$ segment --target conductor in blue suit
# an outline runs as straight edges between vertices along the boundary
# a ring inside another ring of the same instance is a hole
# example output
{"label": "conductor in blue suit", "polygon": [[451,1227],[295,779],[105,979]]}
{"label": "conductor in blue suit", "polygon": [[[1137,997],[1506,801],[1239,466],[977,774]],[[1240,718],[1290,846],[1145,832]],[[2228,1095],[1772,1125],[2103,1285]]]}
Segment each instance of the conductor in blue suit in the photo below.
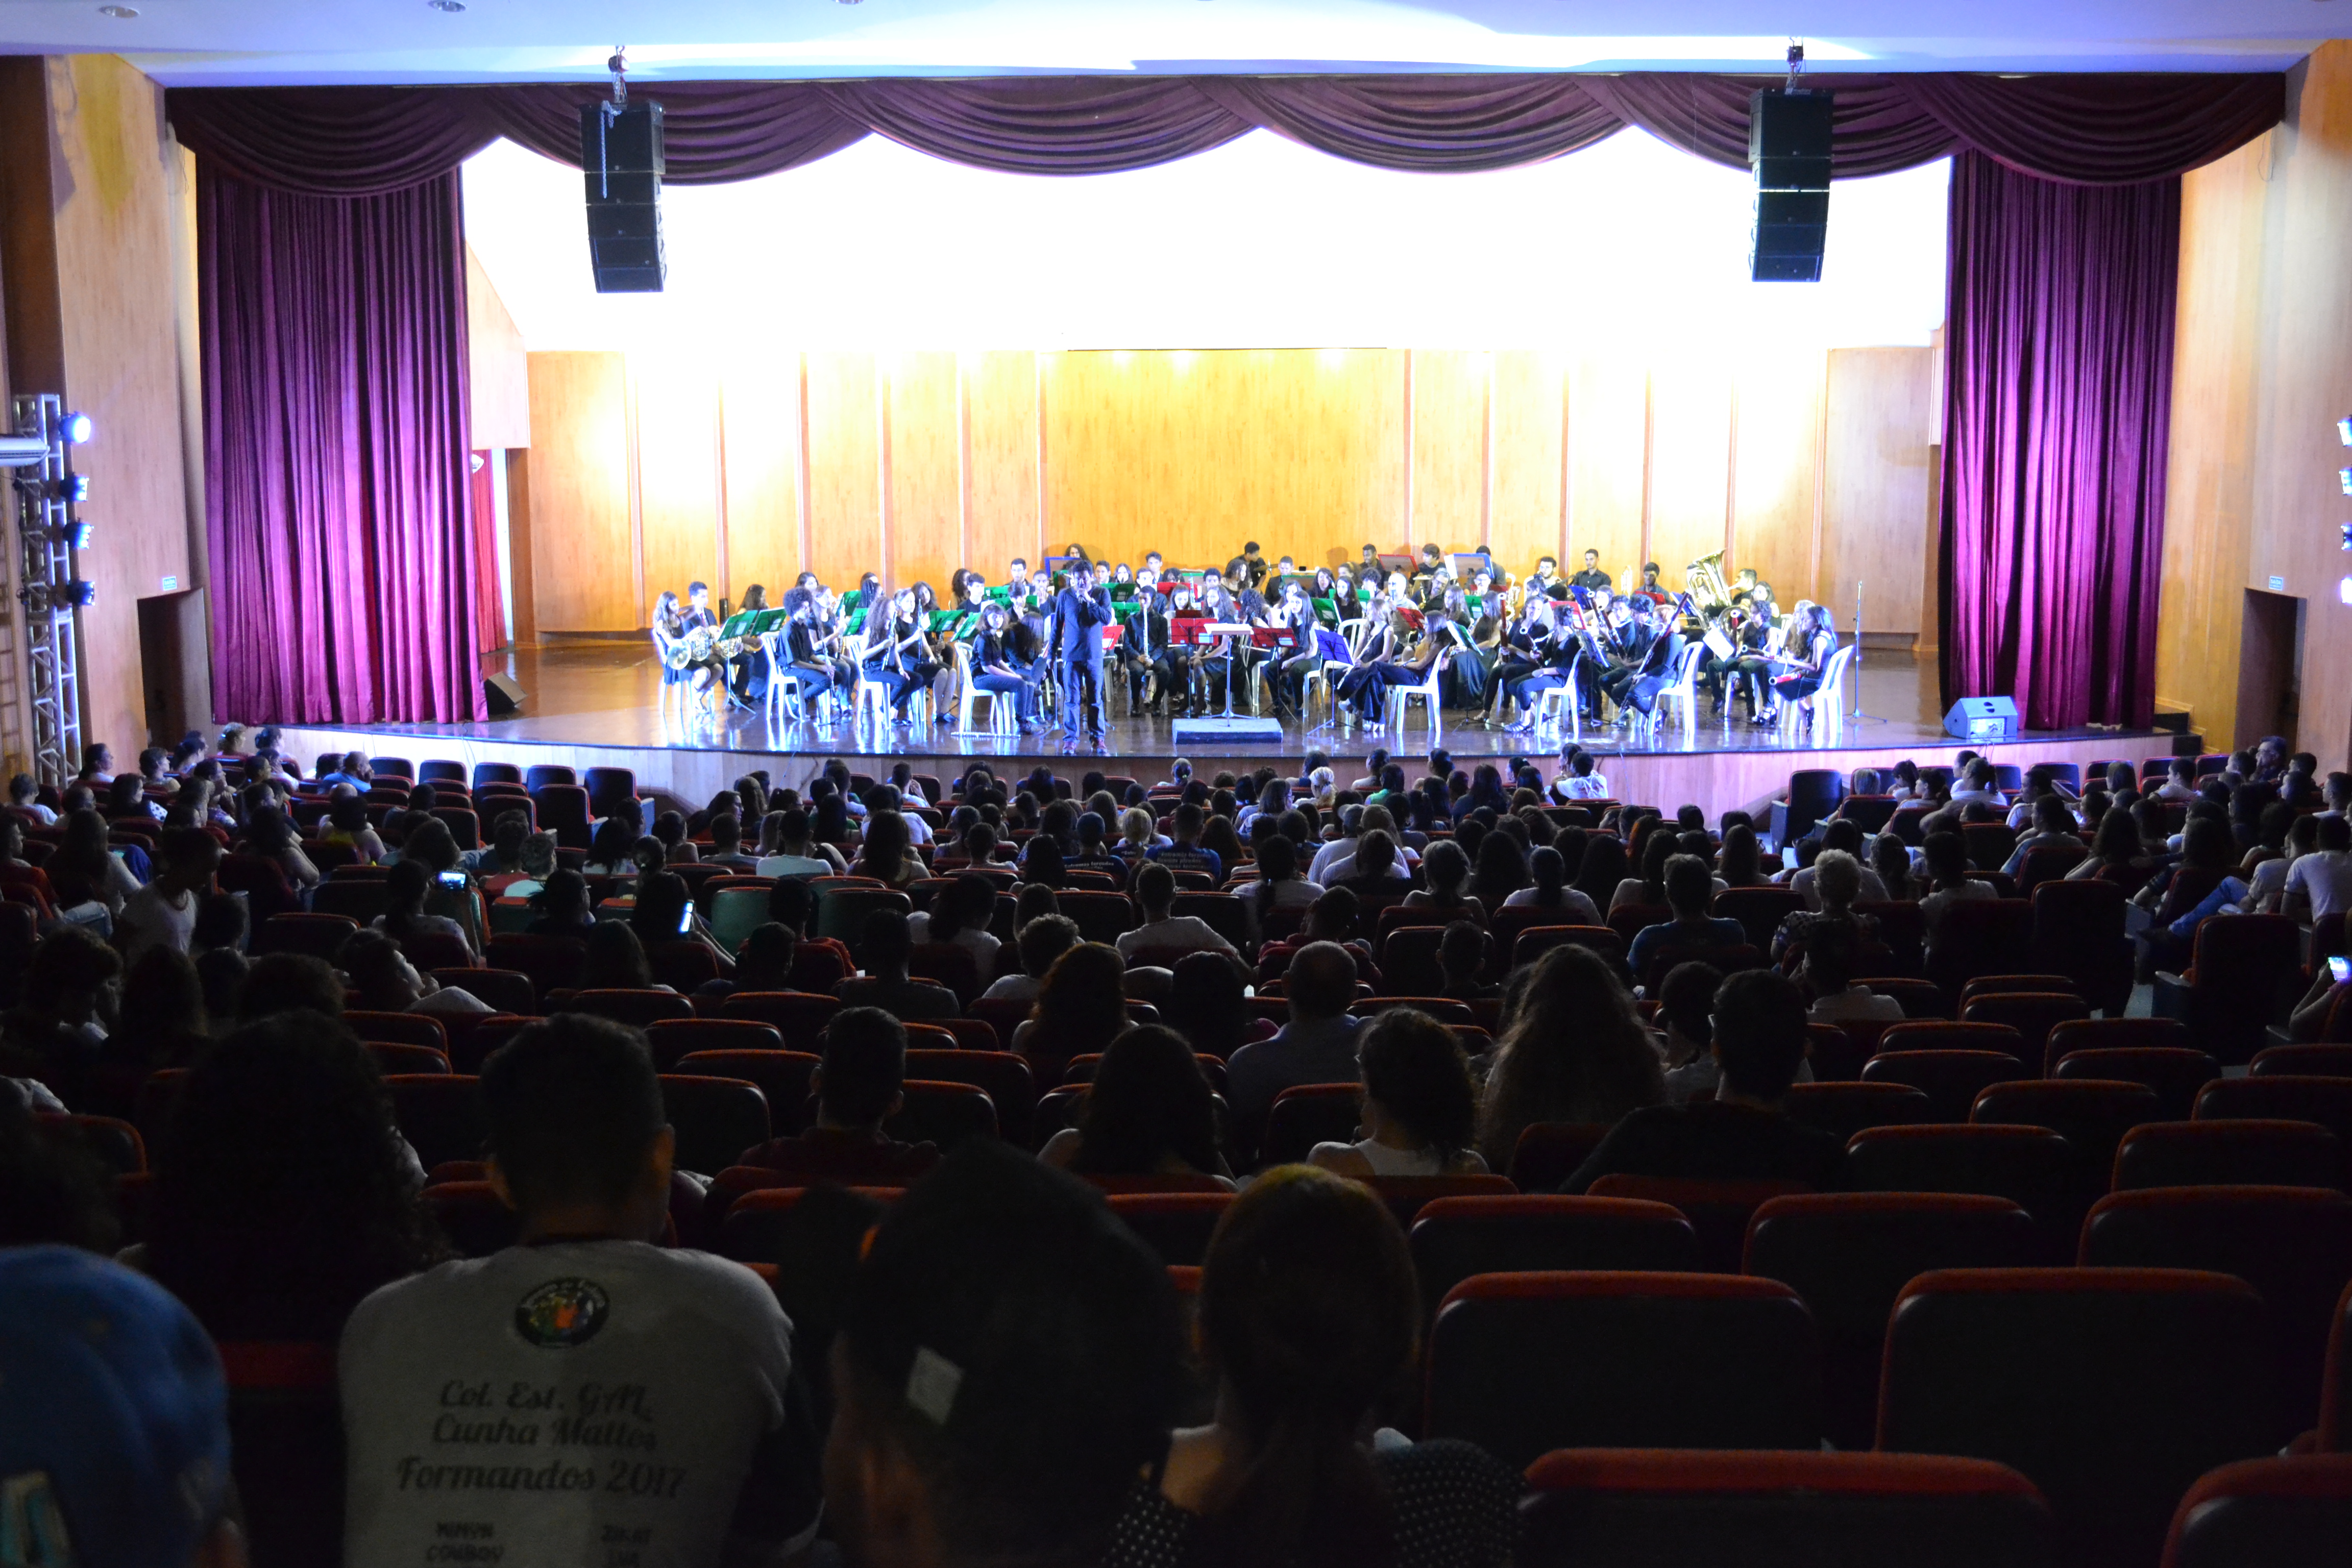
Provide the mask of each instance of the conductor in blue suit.
{"label": "conductor in blue suit", "polygon": [[1107,588],[1097,587],[1092,565],[1083,563],[1074,565],[1054,604],[1063,669],[1064,755],[1076,751],[1082,717],[1094,754],[1107,754],[1102,711],[1103,627],[1115,620]]}

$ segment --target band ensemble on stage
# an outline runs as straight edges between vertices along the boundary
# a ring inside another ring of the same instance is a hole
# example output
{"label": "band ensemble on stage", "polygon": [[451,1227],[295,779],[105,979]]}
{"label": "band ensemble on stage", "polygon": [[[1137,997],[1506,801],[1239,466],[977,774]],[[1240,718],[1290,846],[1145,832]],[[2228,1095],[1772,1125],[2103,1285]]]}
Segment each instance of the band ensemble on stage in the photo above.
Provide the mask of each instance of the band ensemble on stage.
{"label": "band ensemble on stage", "polygon": [[1726,580],[1720,552],[1688,563],[1680,590],[1664,588],[1654,562],[1615,581],[1588,549],[1580,571],[1564,577],[1549,555],[1515,579],[1485,551],[1383,556],[1368,543],[1357,563],[1303,570],[1288,556],[1269,563],[1254,542],[1220,569],[1171,569],[1158,552],[1106,569],[1076,548],[1041,565],[1014,559],[1002,584],[959,568],[943,603],[928,581],[887,593],[875,573],[842,594],[805,571],[772,606],[760,584],[730,612],[711,610],[706,584],[659,596],[653,630],[667,684],[709,704],[761,705],[775,683],[786,712],[821,726],[856,718],[862,697],[910,728],[913,699],[929,691],[934,723],[950,725],[966,686],[1010,707],[1024,735],[1059,726],[1066,751],[1103,748],[1105,680],[1125,679],[1131,712],[1176,717],[1254,709],[1260,696],[1283,721],[1306,719],[1316,684],[1342,728],[1381,731],[1392,690],[1419,689],[1494,728],[1530,729],[1547,706],[1574,705],[1580,723],[1634,723],[1678,680],[1710,697],[1715,718],[1737,705],[1750,724],[1776,724],[1786,704],[1805,719],[1838,641],[1831,612],[1807,600],[1784,614],[1751,568]]}

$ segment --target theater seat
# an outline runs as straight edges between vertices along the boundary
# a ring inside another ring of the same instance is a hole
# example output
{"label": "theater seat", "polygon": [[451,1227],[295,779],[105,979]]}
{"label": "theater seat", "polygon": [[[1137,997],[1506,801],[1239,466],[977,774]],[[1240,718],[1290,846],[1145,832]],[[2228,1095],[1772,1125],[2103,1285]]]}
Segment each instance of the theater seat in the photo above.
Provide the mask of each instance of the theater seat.
{"label": "theater seat", "polygon": [[1521,1568],[1690,1568],[1898,1565],[1906,1568],[2044,1568],[2053,1561],[2050,1510],[2031,1482],[2006,1466],[1969,1458],[1874,1453],[1591,1448],[1546,1454],[1527,1469],[1531,1496],[1522,1504],[1522,1535],[1513,1560]]}
{"label": "theater seat", "polygon": [[2233,1275],[2256,1288],[2264,1302],[2277,1421],[2271,1436],[2279,1444],[2313,1426],[2318,1414],[2322,1374],[2336,1303],[2352,1283],[2352,1199],[2331,1189],[2232,1186],[2218,1188],[2158,1188],[2110,1194],[2092,1208],[2083,1229],[2078,1261],[2084,1267],[2196,1268]]}
{"label": "theater seat", "polygon": [[1883,1450],[1972,1456],[2011,1465],[2040,1488],[2057,1519],[2061,1562],[2094,1568],[2142,1568],[2156,1559],[2177,1499],[2205,1470],[2267,1450],[2270,1426],[2263,1302],[2251,1285],[2229,1276],[2189,1270],[2125,1268],[1937,1270],[1912,1280],[1896,1302],[1887,1336],[1876,1446]]}
{"label": "theater seat", "polygon": [[2336,1568],[2352,1560],[2352,1455],[2313,1455],[2250,1459],[2224,1466],[2200,1478],[2179,1502],[2165,1547],[2162,1568]]}
{"label": "theater seat", "polygon": [[387,1075],[383,1081],[392,1103],[395,1123],[426,1169],[446,1162],[479,1159],[488,1141],[488,1122],[477,1076],[450,1074],[414,1075]]}
{"label": "theater seat", "polygon": [[1356,1138],[1360,1112],[1360,1088],[1355,1083],[1296,1085],[1279,1091],[1272,1104],[1258,1150],[1258,1163],[1261,1168],[1303,1161],[1318,1142],[1351,1142]]}
{"label": "theater seat", "polygon": [[[1864,1067],[1862,1082],[1902,1084],[1920,1090],[1929,1099],[1937,1122],[1966,1122],[1979,1093],[1992,1085],[2028,1078],[2023,1059],[2016,1050],[1935,1048],[1915,1049],[1898,1044],[1897,1037],[1923,1028],[1958,1029],[1969,1026],[1903,1025],[1886,1031],[1880,1052]],[[2013,1042],[2016,1032],[2002,1030]]]}
{"label": "theater seat", "polygon": [[2352,1079],[2314,1076],[2272,1075],[2223,1079],[2209,1084],[2200,1091],[2193,1112],[2194,1120],[2272,1119],[2304,1121],[2326,1126],[2336,1137],[2348,1190],[2352,1190]]}
{"label": "theater seat", "polygon": [[1214,1227],[1234,1200],[1231,1192],[1111,1193],[1106,1200],[1114,1213],[1169,1266],[1197,1267],[1202,1263]]}
{"label": "theater seat", "polygon": [[2327,1129],[2312,1122],[2279,1120],[2242,1119],[2146,1124],[2130,1130],[2117,1148],[2111,1185],[2116,1192],[2149,1188],[2231,1185],[2340,1187],[2342,1172],[2337,1139]]}
{"label": "theater seat", "polygon": [[1939,1268],[2020,1267],[2037,1261],[2038,1237],[2032,1216],[2008,1198],[1964,1194],[1847,1193],[1793,1195],[1772,1199],[1759,1208],[1748,1229],[1744,1272],[1784,1283],[1798,1292],[1814,1316],[1822,1344],[1825,1424],[1831,1442],[1846,1448],[1868,1447],[1874,1429],[1881,1358],[1888,1319],[1904,1287],[1916,1276]]}
{"label": "theater seat", "polygon": [[336,1373],[336,1347],[331,1343],[230,1341],[217,1346],[227,1391],[232,1473],[238,1495],[246,1554],[259,1568],[276,1564],[331,1563],[341,1560],[343,1546],[345,1450]]}
{"label": "theater seat", "polygon": [[1696,1180],[1613,1174],[1595,1180],[1589,1191],[1591,1196],[1646,1200],[1673,1206],[1688,1220],[1696,1237],[1702,1269],[1738,1274],[1748,1226],[1755,1210],[1772,1198],[1811,1192],[1807,1183],[1772,1180]]}
{"label": "theater seat", "polygon": [[1934,1103],[1925,1092],[1898,1082],[1835,1081],[1794,1084],[1788,1093],[1784,1107],[1792,1120],[1837,1137],[1842,1142],[1867,1127],[1920,1124],[1934,1121]]}
{"label": "theater seat", "polygon": [[1700,1268],[1697,1238],[1685,1216],[1667,1205],[1630,1198],[1528,1195],[1440,1198],[1423,1205],[1411,1230],[1411,1246],[1427,1310],[1433,1311],[1454,1286],[1473,1275],[1532,1271],[1593,1270],[1693,1272]]}
{"label": "theater seat", "polygon": [[[2021,1206],[2046,1228],[2063,1220],[2071,1153],[2063,1138],[2043,1127],[1968,1124],[1885,1127],[1864,1130],[1847,1144],[1847,1185],[1856,1192],[1976,1193],[2007,1198]],[[2074,1237],[2070,1228],[2062,1237],[2070,1256]]]}
{"label": "theater seat", "polygon": [[666,1115],[676,1135],[676,1165],[684,1170],[711,1174],[733,1165],[740,1154],[767,1141],[772,1132],[767,1100],[756,1083],[748,1080],[695,1074],[663,1074],[658,1078]]}
{"label": "theater seat", "polygon": [[1813,1321],[1795,1292],[1775,1281],[1723,1275],[1629,1272],[1541,1272],[1480,1275],[1456,1285],[1438,1309],[1425,1351],[1424,1435],[1465,1438],[1517,1468],[1554,1448],[1594,1447],[1815,1448],[1820,1440],[1818,1363]]}

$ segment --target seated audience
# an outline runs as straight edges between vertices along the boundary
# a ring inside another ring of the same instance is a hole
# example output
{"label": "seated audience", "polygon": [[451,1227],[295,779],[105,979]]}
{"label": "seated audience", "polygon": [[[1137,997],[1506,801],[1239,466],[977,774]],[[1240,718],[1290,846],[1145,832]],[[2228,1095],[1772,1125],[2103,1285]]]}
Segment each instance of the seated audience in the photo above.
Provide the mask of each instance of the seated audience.
{"label": "seated audience", "polygon": [[811,823],[806,812],[797,809],[771,814],[766,822],[772,838],[772,847],[754,863],[756,875],[773,879],[836,875],[845,872],[846,865],[830,845],[811,843]]}
{"label": "seated audience", "polygon": [[251,962],[236,1000],[236,1016],[240,1023],[250,1023],[285,1012],[307,1012],[340,1021],[345,1005],[345,988],[337,972],[324,961],[308,954],[274,953]]}
{"label": "seated audience", "polygon": [[1696,856],[1676,854],[1667,858],[1664,876],[1667,906],[1673,916],[1668,921],[1643,928],[1635,936],[1627,952],[1628,967],[1636,978],[1646,973],[1653,956],[1669,950],[1709,950],[1739,947],[1748,943],[1745,929],[1738,920],[1712,917],[1707,910],[1717,888],[1705,860]]}
{"label": "seated audience", "polygon": [[907,917],[910,941],[915,947],[934,943],[953,943],[970,951],[981,975],[992,974],[997,964],[1002,941],[988,930],[996,908],[997,888],[993,879],[984,874],[965,871],[937,895],[931,911],[917,911]]}
{"label": "seated audience", "polygon": [[1340,1175],[1355,1177],[1425,1176],[1481,1173],[1489,1168],[1475,1148],[1476,1098],[1462,1047],[1450,1028],[1417,1009],[1400,1007],[1384,1010],[1361,1031],[1360,1049],[1360,1079],[1362,1089],[1359,1139],[1350,1143],[1318,1142],[1309,1153],[1308,1162]]}
{"label": "seated audience", "polygon": [[1254,1021],[1249,1011],[1243,980],[1221,955],[1198,952],[1179,961],[1172,972],[1172,985],[1161,1009],[1166,1024],[1186,1038],[1195,1052],[1225,1060],[1251,1038]]}
{"label": "seated audience", "polygon": [[[1892,891],[1874,868],[1859,865],[1864,842],[1859,825],[1850,820],[1836,820],[1823,826],[1819,841],[1821,852],[1840,851],[1856,858],[1860,886],[1857,900],[1868,901],[1887,901]],[[1818,855],[1812,865],[1798,868],[1787,878],[1789,887],[1805,900],[1807,910],[1819,912],[1823,905],[1817,886],[1820,863]]]}
{"label": "seated audience", "polygon": [[894,910],[876,910],[868,915],[860,937],[866,973],[841,981],[835,987],[835,994],[847,1006],[879,1007],[903,1020],[934,1020],[956,1017],[961,1006],[954,991],[929,981],[909,978],[912,948],[907,915]]}
{"label": "seated audience", "polygon": [[1282,1089],[1297,1085],[1346,1082],[1360,1078],[1357,1047],[1361,1021],[1348,1013],[1355,999],[1356,964],[1347,949],[1332,942],[1316,941],[1301,948],[1291,961],[1285,981],[1289,1020],[1271,1039],[1243,1047],[1228,1061],[1228,1098],[1236,1151],[1254,1154],[1273,1101]]}
{"label": "seated audience", "polygon": [[353,933],[341,946],[337,963],[351,983],[357,1006],[365,1011],[447,1014],[487,1014],[494,1010],[469,992],[457,987],[443,985],[430,976],[418,972],[394,940],[381,931],[364,931]]}
{"label": "seated audience", "polygon": [[115,920],[115,941],[128,961],[134,962],[147,950],[159,946],[181,952],[189,952],[201,898],[207,892],[223,857],[217,840],[200,827],[165,829],[159,849],[155,875],[146,887],[126,899]]}
{"label": "seated audience", "polygon": [[836,1410],[825,1455],[825,1522],[849,1568],[957,1564],[1100,1563],[1123,1506],[1167,1451],[1182,1351],[1174,1300],[1160,1260],[1082,1184],[992,1140],[972,1140],[889,1209],[871,1236],[845,1305],[832,1361]]}
{"label": "seated audience", "polygon": [[1471,864],[1460,844],[1444,839],[1431,845],[1422,862],[1426,887],[1407,894],[1404,902],[1408,907],[1427,907],[1482,922],[1486,913],[1477,897],[1467,890],[1471,879]]}
{"label": "seated audience", "polygon": [[1230,1209],[1213,1237],[1202,1273],[1198,1313],[1199,1351],[1220,1385],[1213,1424],[1173,1432],[1165,1455],[1132,1489],[1103,1568],[1164,1568],[1174,1563],[1436,1564],[1501,1568],[1512,1560],[1522,1481],[1517,1472],[1458,1439],[1408,1443],[1391,1432],[1370,1432],[1416,1361],[1423,1309],[1407,1240],[1388,1208],[1361,1185],[1296,1165],[1262,1176]]}
{"label": "seated audience", "polygon": [[1032,1016],[1016,1028],[1009,1047],[1030,1062],[1034,1080],[1041,1085],[1058,1085],[1072,1058],[1102,1052],[1129,1026],[1125,996],[1126,965],[1116,951],[1101,944],[1081,942],[1061,954],[1048,971],[1041,985]]}
{"label": "seated audience", "polygon": [[448,938],[460,945],[469,956],[475,952],[464,927],[456,919],[425,911],[434,874],[424,861],[404,856],[390,868],[384,879],[388,910],[371,922],[371,927],[404,944],[420,936],[430,934]]}
{"label": "seated audience", "polygon": [[1509,1010],[1488,1068],[1477,1145],[1491,1168],[1507,1170],[1524,1129],[1540,1122],[1612,1124],[1638,1108],[1659,1105],[1667,1094],[1659,1056],[1630,995],[1606,961],[1590,948],[1567,944],[1548,950],[1527,973],[1517,1007]]}
{"label": "seated audience", "polygon": [[586,879],[579,872],[561,868],[551,873],[539,889],[528,897],[528,902],[533,917],[524,929],[527,935],[584,938],[598,923],[590,902]]}
{"label": "seated audience", "polygon": [[1029,920],[1019,928],[1014,948],[1021,965],[1020,973],[999,977],[983,992],[982,999],[1034,1002],[1053,962],[1081,941],[1077,925],[1064,916],[1050,914]]}
{"label": "seated audience", "polygon": [[1843,1151],[1841,1139],[1791,1120],[1782,1109],[1789,1088],[1805,1060],[1805,1001],[1794,983],[1770,971],[1747,971],[1727,977],[1714,999],[1711,1052],[1722,1076],[1715,1097],[1681,1104],[1655,1105],[1633,1111],[1617,1123],[1560,1191],[1581,1194],[1604,1174],[1622,1173],[1664,1178],[1797,1181],[1826,1192],[1843,1184]]}
{"label": "seated audience", "polygon": [[1231,1187],[1231,1173],[1219,1149],[1215,1100],[1189,1041],[1171,1028],[1149,1026],[1129,1028],[1112,1041],[1097,1066],[1075,1126],[1056,1132],[1039,1153],[1044,1163],[1086,1175],[1134,1176],[1197,1174],[1214,1177]]}
{"label": "seated audience", "polygon": [[[638,1032],[601,1018],[569,1014],[531,1023],[488,1059],[481,1077],[494,1185],[517,1211],[520,1243],[486,1258],[451,1263],[379,1290],[354,1311],[341,1339],[338,1370],[348,1438],[346,1561],[355,1566],[425,1561],[446,1538],[449,1495],[460,1488],[470,1543],[530,1560],[551,1541],[652,1540],[665,1559],[683,1563],[786,1562],[813,1539],[820,1514],[814,1427],[792,1375],[791,1327],[770,1288],[747,1268],[699,1252],[655,1247],[668,1210],[673,1143],[653,1062]],[[567,1432],[659,1469],[652,1484],[626,1489],[465,1486],[465,1478],[520,1466],[583,1466],[593,1479],[612,1470]],[[556,1390],[559,1361],[562,1405],[534,1413],[497,1402],[452,1407],[450,1390]],[[515,1430],[544,1425],[543,1439],[523,1448]]]}
{"label": "seated audience", "polygon": [[40,1081],[68,1107],[79,1110],[87,1104],[118,1007],[121,962],[116,952],[83,928],[63,924],[39,942],[24,971],[17,1005],[0,1018],[0,1075]]}
{"label": "seated audience", "polygon": [[1658,989],[1656,1024],[1663,1035],[1667,1102],[1677,1103],[1715,1095],[1720,1074],[1709,1051],[1713,1027],[1711,1015],[1714,995],[1723,978],[1723,973],[1703,961],[1694,960],[1676,964],[1666,974]]}
{"label": "seated audience", "polygon": [[69,1246],[46,1245],[0,1248],[0,1479],[6,1489],[0,1541],[11,1561],[26,1564],[136,1565],[140,1568],[242,1568],[247,1559],[232,1490],[229,1398],[215,1351],[186,1307],[133,1271]]}
{"label": "seated audience", "polygon": [[1567,861],[1559,848],[1548,846],[1532,850],[1528,859],[1532,885],[1510,894],[1504,903],[1507,908],[1533,907],[1559,912],[1557,923],[1595,925],[1604,923],[1599,910],[1585,893],[1568,884]]}
{"label": "seated audience", "polygon": [[1808,1022],[1834,1025],[1854,1022],[1900,1022],[1906,1016],[1900,1001],[1877,993],[1854,977],[1862,954],[1852,932],[1829,926],[1817,931],[1805,946],[1804,958],[1796,976],[1811,1001]]}
{"label": "seated audience", "polygon": [[1206,951],[1225,956],[1246,980],[1251,973],[1233,943],[1199,916],[1171,914],[1176,888],[1174,878],[1165,866],[1153,863],[1139,868],[1133,886],[1143,917],[1139,926],[1118,936],[1115,944],[1121,958],[1134,963],[1146,956],[1171,961],[1189,952]]}
{"label": "seated audience", "polygon": [[800,1135],[776,1138],[744,1152],[735,1163],[778,1171],[798,1179],[849,1185],[901,1186],[928,1171],[939,1161],[939,1151],[929,1142],[908,1143],[884,1132],[884,1122],[903,1107],[907,1036],[903,1025],[887,1012],[871,1006],[844,1007],[828,1021],[822,1038],[822,1065],[812,1077],[819,1109],[814,1125]]}
{"label": "seated audience", "polygon": [[1443,981],[1438,995],[1468,1003],[1498,996],[1501,987],[1480,978],[1487,959],[1489,943],[1486,932],[1474,921],[1457,919],[1445,928],[1437,952]]}
{"label": "seated audience", "polygon": [[141,1267],[185,1302],[216,1340],[333,1342],[356,1305],[374,1289],[430,1265],[439,1252],[417,1194],[423,1173],[395,1128],[377,1069],[361,1043],[339,1021],[294,1009],[236,1029],[195,1063],[183,1087],[169,1137],[161,1142]]}
{"label": "seated audience", "polygon": [[1843,849],[1823,849],[1811,868],[1819,908],[1798,910],[1787,916],[1774,933],[1770,957],[1780,963],[1800,952],[1814,934],[1825,929],[1839,929],[1852,933],[1860,946],[1875,942],[1877,923],[1874,918],[1855,914],[1852,907],[1863,892],[1864,869],[1852,853]]}

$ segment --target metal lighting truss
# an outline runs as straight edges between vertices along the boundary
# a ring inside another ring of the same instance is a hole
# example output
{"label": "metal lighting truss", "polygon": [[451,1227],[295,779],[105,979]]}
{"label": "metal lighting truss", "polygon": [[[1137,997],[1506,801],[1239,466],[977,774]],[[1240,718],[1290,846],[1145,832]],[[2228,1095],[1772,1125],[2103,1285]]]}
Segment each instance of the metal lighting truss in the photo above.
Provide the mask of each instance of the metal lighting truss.
{"label": "metal lighting truss", "polygon": [[17,596],[24,607],[35,773],[41,783],[62,786],[74,773],[83,743],[77,638],[79,617],[68,585],[77,579],[72,547],[78,525],[62,399],[54,394],[17,395],[14,400],[15,428],[20,439],[41,443],[41,456],[14,471],[23,563]]}

